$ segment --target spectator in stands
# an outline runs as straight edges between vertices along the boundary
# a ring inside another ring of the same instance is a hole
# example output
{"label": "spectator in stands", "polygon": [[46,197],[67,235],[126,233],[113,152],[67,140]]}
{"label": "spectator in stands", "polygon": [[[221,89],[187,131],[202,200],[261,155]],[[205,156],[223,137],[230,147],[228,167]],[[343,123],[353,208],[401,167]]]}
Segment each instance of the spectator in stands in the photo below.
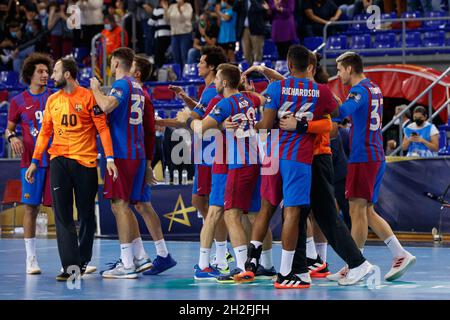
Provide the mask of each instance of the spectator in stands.
{"label": "spectator in stands", "polygon": [[407,156],[431,157],[436,156],[439,149],[439,132],[434,124],[427,121],[427,112],[425,108],[421,106],[415,108],[413,115],[413,122],[404,129],[404,137],[402,146],[403,150],[407,150]]}
{"label": "spectator in stands", "polygon": [[39,18],[38,17],[37,7],[34,3],[30,3],[25,6],[26,18],[25,30],[26,34],[32,37],[33,33],[33,21]]}
{"label": "spectator in stands", "polygon": [[[153,7],[155,7],[157,2],[152,0],[129,0],[125,2],[127,11],[135,16],[136,20],[136,39],[139,39],[136,44],[138,52],[145,52],[147,56],[153,55],[153,36],[151,28],[148,24],[148,20],[150,17]],[[127,20],[126,28],[130,36],[132,31],[131,26],[132,19]]]}
{"label": "spectator in stands", "polygon": [[254,61],[261,62],[263,58],[263,50],[265,34],[265,25],[269,15],[270,8],[266,1],[262,0],[236,0],[234,8],[238,15],[237,30],[237,34],[238,40],[240,40],[242,45],[244,58],[251,65]]}
{"label": "spectator in stands", "polygon": [[217,12],[221,20],[220,25],[219,36],[217,41],[219,46],[223,48],[225,52],[229,62],[235,62],[235,56],[234,54],[236,42],[236,23],[237,15],[232,6],[234,0],[222,0],[220,8]]}
{"label": "spectator in stands", "polygon": [[270,11],[272,19],[272,29],[271,36],[277,47],[278,55],[280,60],[286,60],[287,54],[289,48],[293,42],[297,38],[296,33],[296,29],[294,17],[295,0],[270,0],[269,4],[271,11]]}
{"label": "spectator in stands", "polygon": [[[79,6],[81,11],[82,35],[82,42],[84,47],[91,49],[91,41],[94,36],[99,33],[103,30],[103,22],[104,16],[102,11],[103,1],[101,0],[82,0],[77,3]],[[54,57],[55,61],[58,58]]]}
{"label": "spectator in stands", "polygon": [[420,11],[424,13],[426,13],[432,11],[440,11],[441,9],[441,0],[407,0],[407,11],[409,12]]}
{"label": "spectator in stands", "polygon": [[164,7],[165,10],[164,17],[171,27],[171,36],[172,34],[171,44],[174,62],[180,64],[182,71],[184,66],[187,61],[187,55],[189,50],[192,46],[192,27],[193,9],[190,3],[186,2],[183,0],[176,0],[176,2],[168,7]]}
{"label": "spectator in stands", "polygon": [[47,28],[48,22],[48,18],[47,3],[42,1],[43,2],[39,2],[37,6],[38,10],[39,13],[38,18],[41,22],[41,23],[43,30],[46,30]]}
{"label": "spectator in stands", "polygon": [[382,0],[357,0],[353,2],[355,3],[347,4],[343,4],[338,7],[342,11],[342,15],[341,20],[352,20],[355,16],[367,13],[367,9],[369,6],[376,5],[380,7],[381,9],[383,8],[383,4]]}
{"label": "spectator in stands", "polygon": [[197,27],[195,29],[195,34],[194,39],[193,48],[189,49],[188,56],[188,63],[190,64],[199,62],[201,54],[200,53],[203,47],[208,46],[212,46],[216,45],[218,35],[219,31],[218,32],[217,26],[212,23],[210,15],[208,12],[204,12],[200,17]]}
{"label": "spectator in stands", "polygon": [[[323,29],[326,23],[336,21],[341,17],[342,12],[336,5],[333,0],[305,0],[305,14],[307,18],[307,22],[305,27],[307,36],[323,36]],[[332,30],[328,29],[331,34]]]}
{"label": "spectator in stands", "polygon": [[[387,143],[386,146],[386,154],[388,155],[398,147],[400,143],[399,136],[399,129],[403,132],[406,127],[411,123],[411,113],[409,110],[404,113],[402,117],[396,120],[391,128],[389,128],[386,134]],[[408,105],[403,104],[396,107],[395,110],[395,116],[401,113]]]}
{"label": "spectator in stands", "polygon": [[[107,15],[104,19],[104,30],[100,33],[105,36],[106,42],[106,51],[108,58],[114,50],[120,47],[127,46],[128,44],[128,37],[127,32],[123,30],[122,27],[117,24],[113,15]],[[124,31],[124,38],[123,40],[124,42],[122,46],[122,32]]]}
{"label": "spectator in stands", "polygon": [[34,51],[36,52],[47,53],[49,52],[48,41],[47,32],[43,29],[41,21],[37,19],[32,22],[32,39],[35,40]]}
{"label": "spectator in stands", "polygon": [[396,11],[395,12],[397,13],[398,17],[400,17],[402,13],[406,11],[406,7],[407,0],[383,0],[383,2],[384,12],[388,13]]}
{"label": "spectator in stands", "polygon": [[72,30],[68,29],[66,21],[68,17],[66,13],[66,4],[59,4],[55,2],[49,3],[49,11],[48,28],[50,31],[50,45],[52,56],[55,60],[55,61],[66,55],[70,54],[72,49],[73,35]]}
{"label": "spectator in stands", "polygon": [[155,73],[165,62],[165,56],[166,52],[170,45],[171,41],[171,35],[170,26],[168,22],[164,17],[165,8],[167,8],[168,4],[167,0],[160,0],[158,5],[152,12],[152,14],[148,21],[148,24],[153,27],[155,40],[154,42],[155,48],[155,52],[154,59],[156,67],[154,71]]}

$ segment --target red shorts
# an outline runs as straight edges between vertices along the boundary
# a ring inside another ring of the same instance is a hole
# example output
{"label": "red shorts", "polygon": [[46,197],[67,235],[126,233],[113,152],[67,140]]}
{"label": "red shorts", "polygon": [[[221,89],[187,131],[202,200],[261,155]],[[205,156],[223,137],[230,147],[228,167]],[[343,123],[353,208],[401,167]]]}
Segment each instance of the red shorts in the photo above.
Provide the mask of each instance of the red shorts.
{"label": "red shorts", "polygon": [[[261,198],[267,200],[270,204],[274,206],[278,206],[281,202],[283,198],[282,185],[282,179],[281,174],[279,169],[275,174],[268,175],[261,175],[261,189],[260,187]],[[270,161],[268,157],[264,162],[263,167],[270,167]]]}
{"label": "red shorts", "polygon": [[378,198],[378,194],[385,168],[385,161],[380,162],[354,163],[349,163],[348,167],[346,180],[345,195],[347,199],[354,198],[362,198],[372,203],[376,203]]}
{"label": "red shorts", "polygon": [[193,194],[200,196],[206,196],[210,194],[211,190],[211,180],[212,168],[211,166],[203,165],[196,165],[192,193]]}
{"label": "red shorts", "polygon": [[146,160],[144,159],[133,160],[127,159],[120,159],[116,158],[114,161],[118,171],[118,178],[113,182],[113,176],[110,176],[106,170],[105,174],[104,191],[104,199],[120,199],[128,202],[132,204],[139,202],[143,193],[145,184],[145,178]]}
{"label": "red shorts", "polygon": [[240,209],[246,212],[250,211],[254,191],[257,185],[260,174],[260,165],[250,165],[244,167],[233,169],[229,168],[225,191],[225,198],[224,208],[225,210],[234,209]]}

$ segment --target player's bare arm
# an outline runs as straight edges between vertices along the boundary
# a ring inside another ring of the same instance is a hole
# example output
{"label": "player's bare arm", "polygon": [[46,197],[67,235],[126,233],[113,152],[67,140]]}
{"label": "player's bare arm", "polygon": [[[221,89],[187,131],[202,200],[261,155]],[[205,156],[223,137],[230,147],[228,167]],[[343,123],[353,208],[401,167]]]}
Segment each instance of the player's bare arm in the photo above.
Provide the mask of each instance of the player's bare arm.
{"label": "player's bare arm", "polygon": [[118,100],[115,97],[106,95],[102,92],[100,82],[96,79],[98,78],[91,78],[90,83],[91,88],[98,105],[102,110],[104,112],[107,114],[112,112],[119,104]]}
{"label": "player's bare arm", "polygon": [[188,107],[191,109],[195,108],[199,102],[188,96],[186,92],[180,87],[179,86],[169,85],[168,89],[172,91],[176,94],[183,100],[187,107]]}
{"label": "player's bare arm", "polygon": [[219,123],[213,118],[209,116],[202,120],[194,119],[191,117],[191,113],[189,109],[184,109],[184,110],[177,113],[177,121],[182,122],[180,123],[185,123],[188,128],[194,131],[194,133],[199,133],[204,132],[209,129],[214,128],[219,129]]}
{"label": "player's bare arm", "polygon": [[15,154],[21,157],[23,154],[24,150],[24,146],[22,140],[16,136],[15,131],[17,124],[11,121],[8,121],[7,128],[5,132],[5,136],[6,140],[10,143],[12,149]]}

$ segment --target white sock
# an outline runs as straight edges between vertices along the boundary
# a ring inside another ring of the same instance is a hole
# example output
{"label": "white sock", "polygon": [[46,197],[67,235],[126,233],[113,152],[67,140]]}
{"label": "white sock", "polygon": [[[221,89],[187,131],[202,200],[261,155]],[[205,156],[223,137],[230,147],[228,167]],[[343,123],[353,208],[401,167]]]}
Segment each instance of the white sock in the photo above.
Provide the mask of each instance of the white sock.
{"label": "white sock", "polygon": [[200,248],[199,260],[198,264],[200,269],[202,270],[208,267],[209,267],[210,251],[212,249],[208,248]]}
{"label": "white sock", "polygon": [[227,263],[226,259],[227,249],[227,241],[222,241],[220,242],[215,240],[216,253],[215,262],[219,267],[220,268],[226,267]]}
{"label": "white sock", "polygon": [[313,260],[317,259],[317,253],[313,237],[308,237],[306,243],[306,254],[307,258],[313,259]]}
{"label": "white sock", "polygon": [[245,245],[244,245],[237,247],[233,248],[236,258],[237,269],[238,268],[242,270],[245,270],[245,263],[247,259],[247,246]]}
{"label": "white sock", "polygon": [[253,240],[251,240],[250,243],[254,245],[257,250],[260,246],[262,246],[263,243],[259,241]]}
{"label": "white sock", "polygon": [[388,238],[384,241],[387,246],[390,250],[393,257],[397,257],[404,256],[406,255],[406,251],[402,246],[395,235],[392,235],[392,236]]}
{"label": "white sock", "polygon": [[272,249],[267,250],[261,252],[261,264],[265,269],[269,269],[272,267],[273,267],[272,253]]}
{"label": "white sock", "polygon": [[281,262],[280,269],[280,273],[284,276],[286,276],[291,272],[292,268],[293,259],[294,259],[295,250],[293,251],[287,251],[283,249],[282,252]]}
{"label": "white sock", "polygon": [[[261,246],[262,246],[263,243],[259,241],[253,240],[252,240],[249,242],[255,246],[255,249],[257,249]],[[252,258],[251,261],[253,263],[256,265],[256,259],[254,258]]]}
{"label": "white sock", "polygon": [[135,258],[139,260],[146,258],[148,258],[148,256],[143,245],[143,242],[141,237],[140,237],[138,238],[137,238],[132,241],[133,249],[133,253]]}
{"label": "white sock", "polygon": [[364,252],[364,248],[359,248],[359,249],[363,255]]}
{"label": "white sock", "polygon": [[27,259],[36,256],[36,238],[24,238],[25,245],[26,251]]}
{"label": "white sock", "polygon": [[157,254],[157,255],[162,257],[164,258],[168,256],[168,250],[166,246],[164,238],[160,240],[154,242],[156,248]]}
{"label": "white sock", "polygon": [[323,262],[326,262],[327,258],[327,247],[328,243],[316,243],[315,245],[316,251],[320,257]]}
{"label": "white sock", "polygon": [[122,243],[124,244],[120,244],[121,252],[121,258],[122,262],[124,265],[124,267],[128,269],[134,266],[133,257],[133,244],[131,243]]}

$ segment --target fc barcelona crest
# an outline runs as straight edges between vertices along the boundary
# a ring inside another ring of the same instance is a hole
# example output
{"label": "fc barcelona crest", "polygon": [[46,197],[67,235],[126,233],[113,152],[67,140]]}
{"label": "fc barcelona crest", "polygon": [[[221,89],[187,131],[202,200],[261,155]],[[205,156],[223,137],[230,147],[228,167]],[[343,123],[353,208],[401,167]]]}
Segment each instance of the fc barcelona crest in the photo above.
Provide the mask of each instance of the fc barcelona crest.
{"label": "fc barcelona crest", "polygon": [[75,110],[78,112],[82,111],[82,104],[75,104]]}

